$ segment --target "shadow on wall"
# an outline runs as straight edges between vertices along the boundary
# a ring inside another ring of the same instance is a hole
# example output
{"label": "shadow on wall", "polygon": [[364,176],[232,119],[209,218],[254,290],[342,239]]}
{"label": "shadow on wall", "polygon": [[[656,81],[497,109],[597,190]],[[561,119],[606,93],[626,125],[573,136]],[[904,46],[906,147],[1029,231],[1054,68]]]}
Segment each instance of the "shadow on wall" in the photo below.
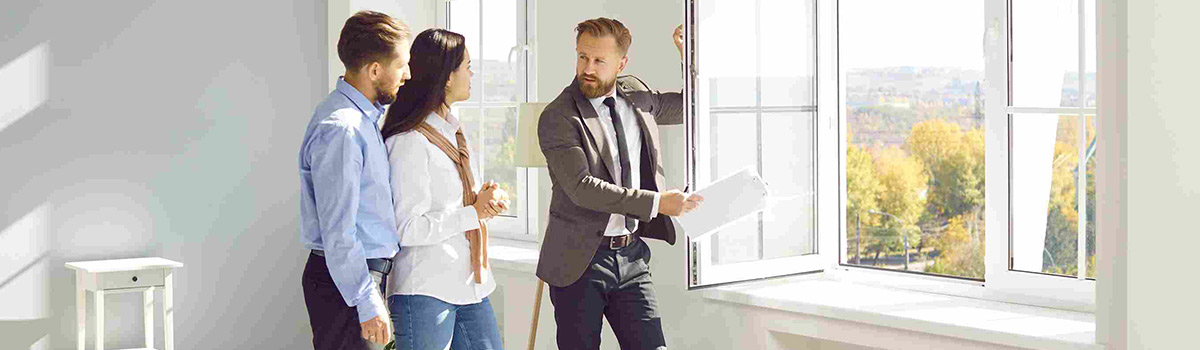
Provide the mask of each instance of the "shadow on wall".
{"label": "shadow on wall", "polygon": [[[307,345],[309,332],[298,285],[304,253],[298,242],[298,193],[294,154],[313,108],[324,94],[325,1],[196,2],[167,3],[150,1],[86,2],[17,0],[6,2],[0,17],[0,95],[0,185],[0,294],[0,348],[75,348],[74,274],[63,266],[64,262],[159,255],[188,263],[177,277],[177,346],[205,343],[204,348],[281,348]],[[131,299],[109,298],[107,347],[140,347],[141,329],[141,311]],[[94,330],[88,322],[89,348]]]}

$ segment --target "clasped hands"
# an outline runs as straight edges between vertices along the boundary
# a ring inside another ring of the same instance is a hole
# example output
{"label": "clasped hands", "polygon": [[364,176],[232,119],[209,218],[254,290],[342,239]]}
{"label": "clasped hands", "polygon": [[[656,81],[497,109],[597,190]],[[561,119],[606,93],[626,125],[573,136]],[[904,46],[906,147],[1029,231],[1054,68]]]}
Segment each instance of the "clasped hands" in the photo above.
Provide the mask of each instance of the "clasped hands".
{"label": "clasped hands", "polygon": [[509,195],[502,189],[500,189],[499,184],[492,181],[484,183],[478,193],[474,206],[480,219],[487,220],[492,218],[508,210],[509,206]]}

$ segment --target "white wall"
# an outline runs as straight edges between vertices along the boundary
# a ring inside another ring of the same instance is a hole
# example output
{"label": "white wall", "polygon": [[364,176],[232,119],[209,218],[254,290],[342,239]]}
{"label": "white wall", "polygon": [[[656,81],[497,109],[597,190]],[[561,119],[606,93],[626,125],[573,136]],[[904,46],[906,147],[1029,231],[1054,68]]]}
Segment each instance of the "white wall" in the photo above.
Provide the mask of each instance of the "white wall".
{"label": "white wall", "polygon": [[[323,1],[56,1],[6,0],[0,16],[0,113],[0,240],[0,348],[75,348],[74,278],[63,262],[156,255],[186,263],[175,275],[176,342],[179,349],[303,348],[311,344],[299,278],[306,253],[298,241],[299,186],[296,153],[314,106],[325,95],[326,5]],[[137,294],[110,296],[106,309],[109,348],[140,347],[141,315]],[[32,87],[45,95],[31,94],[30,103],[10,114],[11,99]]]}
{"label": "white wall", "polygon": [[1130,349],[1165,349],[1195,347],[1195,319],[1200,310],[1200,301],[1197,297],[1200,284],[1195,277],[1195,247],[1200,246],[1200,228],[1191,220],[1200,208],[1200,136],[1200,113],[1195,104],[1196,85],[1200,78],[1200,54],[1193,45],[1200,28],[1193,14],[1200,12],[1200,3],[1188,1],[1131,1],[1127,4],[1128,90],[1127,110],[1128,116],[1126,154],[1128,164],[1127,215],[1127,260],[1128,344]]}

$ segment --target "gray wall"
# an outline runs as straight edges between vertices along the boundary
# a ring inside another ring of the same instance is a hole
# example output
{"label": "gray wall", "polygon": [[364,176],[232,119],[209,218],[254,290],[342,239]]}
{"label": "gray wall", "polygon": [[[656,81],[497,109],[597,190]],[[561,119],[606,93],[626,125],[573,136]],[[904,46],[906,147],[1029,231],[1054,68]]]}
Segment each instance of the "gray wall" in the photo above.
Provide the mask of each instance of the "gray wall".
{"label": "gray wall", "polygon": [[[324,1],[52,1],[6,0],[0,15],[0,75],[10,74],[26,52],[46,52],[37,59],[45,63],[46,100],[33,109],[0,119],[0,250],[0,348],[75,348],[74,278],[63,262],[158,255],[187,264],[175,274],[176,342],[179,349],[233,349],[310,347],[309,326],[298,282],[306,254],[298,241],[298,182],[296,153],[308,118],[326,91],[326,5]],[[140,347],[142,320],[137,293],[109,297],[106,310],[109,348]],[[30,87],[11,81],[0,81],[0,92],[9,97]],[[89,349],[93,333],[89,316]]]}
{"label": "gray wall", "polygon": [[[1125,136],[1123,157],[1127,164],[1125,202],[1117,204],[1125,206],[1126,242],[1120,242],[1128,255],[1119,257],[1117,269],[1127,280],[1120,302],[1126,305],[1128,349],[1179,349],[1196,347],[1196,313],[1200,311],[1200,300],[1196,297],[1200,284],[1195,277],[1195,249],[1200,243],[1200,230],[1192,220],[1200,206],[1200,163],[1196,153],[1200,146],[1196,133],[1200,128],[1200,116],[1195,105],[1196,83],[1200,76],[1195,64],[1200,61],[1200,53],[1192,44],[1200,28],[1193,14],[1200,12],[1200,3],[1189,1],[1145,1],[1127,0],[1126,56],[1118,64],[1127,64],[1126,100],[1117,103],[1127,108],[1108,115],[1123,113],[1115,126]],[[1113,349],[1123,349],[1125,344],[1114,344]]]}

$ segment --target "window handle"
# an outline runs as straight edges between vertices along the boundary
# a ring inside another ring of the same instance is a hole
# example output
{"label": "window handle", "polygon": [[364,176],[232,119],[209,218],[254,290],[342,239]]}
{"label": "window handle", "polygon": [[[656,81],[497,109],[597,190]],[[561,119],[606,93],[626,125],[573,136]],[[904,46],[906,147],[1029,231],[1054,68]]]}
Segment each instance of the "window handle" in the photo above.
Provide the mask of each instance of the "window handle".
{"label": "window handle", "polygon": [[[507,58],[507,64],[512,68],[516,68],[513,62],[520,63],[525,54],[532,52],[532,48],[528,45],[524,44],[518,44],[510,49]],[[514,55],[521,55],[519,56],[514,59]]]}

